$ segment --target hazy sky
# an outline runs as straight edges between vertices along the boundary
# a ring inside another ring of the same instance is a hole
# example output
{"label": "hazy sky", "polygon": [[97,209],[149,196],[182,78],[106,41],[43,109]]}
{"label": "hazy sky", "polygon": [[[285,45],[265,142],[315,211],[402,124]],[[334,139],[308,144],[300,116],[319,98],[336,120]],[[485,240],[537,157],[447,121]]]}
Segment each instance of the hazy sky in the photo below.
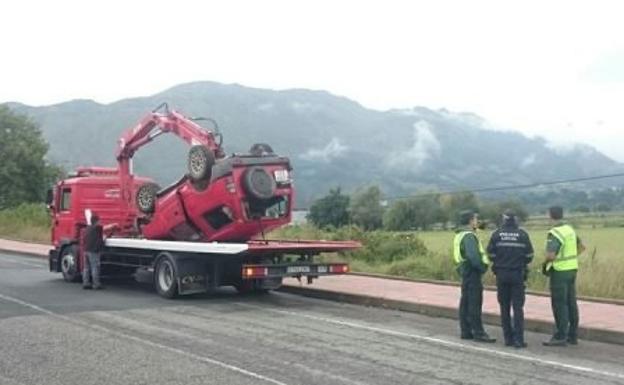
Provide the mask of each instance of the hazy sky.
{"label": "hazy sky", "polygon": [[374,109],[405,108],[417,105],[478,113],[502,129],[513,129],[532,135],[538,134],[560,143],[575,141],[591,144],[620,161],[624,161],[624,65],[624,3],[620,1],[389,1],[270,1],[131,1],[39,1],[21,0],[4,3],[1,16],[0,101],[18,101],[34,105],[49,104],[76,98],[87,98],[102,102],[155,93],[182,82],[208,80],[277,89],[300,87],[325,90],[351,98]]}

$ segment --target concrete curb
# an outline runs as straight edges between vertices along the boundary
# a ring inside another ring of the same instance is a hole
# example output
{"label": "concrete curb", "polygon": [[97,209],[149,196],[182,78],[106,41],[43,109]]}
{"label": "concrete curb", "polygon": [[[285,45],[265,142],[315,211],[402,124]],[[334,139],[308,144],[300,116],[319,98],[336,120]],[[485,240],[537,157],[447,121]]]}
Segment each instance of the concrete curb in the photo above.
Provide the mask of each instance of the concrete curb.
{"label": "concrete curb", "polygon": [[18,255],[34,257],[41,258],[47,258],[48,256],[47,254],[43,254],[32,251],[26,251],[14,249],[0,247],[0,252],[5,252],[14,254]]}
{"label": "concrete curb", "polygon": [[[459,287],[461,286],[459,282],[419,278],[413,278],[374,273],[350,272],[351,275],[367,277],[378,278],[400,281],[409,282],[425,283],[439,285]],[[624,300],[617,299],[585,296],[577,296],[577,300],[600,303],[618,305],[624,306]],[[544,297],[550,297],[550,293],[541,291],[529,290],[527,289],[525,294]],[[484,285],[484,290],[492,291],[494,292],[497,290],[495,286]]]}
{"label": "concrete curb", "polygon": [[[358,305],[397,310],[421,314],[429,316],[454,319],[458,318],[457,308],[452,308],[436,305],[429,304],[408,302],[363,295],[350,294],[314,288],[287,285],[283,285],[278,291],[293,294],[314,298]],[[603,329],[579,326],[579,338],[586,340],[615,344],[624,345],[624,333]],[[551,334],[553,329],[553,323],[539,320],[529,319],[525,319],[525,329],[530,331]],[[483,312],[483,322],[490,325],[500,326],[501,322],[500,315],[492,313],[487,313]]]}

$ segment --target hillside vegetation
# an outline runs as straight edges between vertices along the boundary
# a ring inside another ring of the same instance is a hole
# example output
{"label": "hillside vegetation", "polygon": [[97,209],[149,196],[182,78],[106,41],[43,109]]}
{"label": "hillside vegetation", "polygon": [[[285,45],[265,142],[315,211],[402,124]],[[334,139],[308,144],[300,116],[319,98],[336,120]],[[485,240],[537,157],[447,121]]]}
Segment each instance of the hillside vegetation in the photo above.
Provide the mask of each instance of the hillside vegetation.
{"label": "hillside vegetation", "polygon": [[[217,120],[225,139],[224,144],[227,152],[245,152],[256,142],[270,143],[277,153],[291,157],[298,189],[297,207],[307,207],[330,188],[340,186],[348,193],[364,185],[378,185],[389,195],[403,195],[426,190],[450,190],[529,183],[539,180],[551,180],[602,174],[621,169],[621,165],[588,146],[576,146],[565,150],[554,148],[541,138],[528,138],[518,133],[494,130],[484,118],[468,113],[457,113],[420,107],[404,110],[379,111],[368,109],[351,100],[325,92],[299,89],[277,91],[208,82],[198,82],[180,85],[151,96],[121,100],[110,104],[100,104],[87,100],[76,100],[50,106],[34,107],[14,103],[9,106],[19,112],[26,113],[39,123],[44,136],[50,145],[49,159],[69,170],[78,165],[113,165],[115,147],[121,132],[134,124],[148,112],[164,101],[190,116],[212,117]],[[163,185],[178,179],[185,170],[186,147],[178,138],[162,136],[137,154],[135,171],[153,176]]]}

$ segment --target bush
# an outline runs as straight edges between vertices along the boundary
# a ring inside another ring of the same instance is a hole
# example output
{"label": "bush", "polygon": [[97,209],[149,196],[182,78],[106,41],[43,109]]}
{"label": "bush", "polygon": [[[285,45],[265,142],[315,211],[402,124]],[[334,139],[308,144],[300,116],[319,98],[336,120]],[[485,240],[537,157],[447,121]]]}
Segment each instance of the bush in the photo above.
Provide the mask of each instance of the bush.
{"label": "bush", "polygon": [[411,256],[431,256],[432,254],[425,246],[423,242],[413,233],[407,233],[380,231],[365,231],[356,226],[346,226],[335,229],[320,230],[312,226],[302,225],[304,226],[290,226],[276,231],[271,234],[271,238],[297,239],[338,240],[353,240],[361,242],[363,247],[357,250],[342,253],[345,258],[362,261],[368,264],[380,264],[389,263],[405,259]]}
{"label": "bush", "polygon": [[5,237],[29,241],[44,242],[50,242],[50,217],[46,207],[42,204],[25,203],[13,208],[0,211],[0,237]]}

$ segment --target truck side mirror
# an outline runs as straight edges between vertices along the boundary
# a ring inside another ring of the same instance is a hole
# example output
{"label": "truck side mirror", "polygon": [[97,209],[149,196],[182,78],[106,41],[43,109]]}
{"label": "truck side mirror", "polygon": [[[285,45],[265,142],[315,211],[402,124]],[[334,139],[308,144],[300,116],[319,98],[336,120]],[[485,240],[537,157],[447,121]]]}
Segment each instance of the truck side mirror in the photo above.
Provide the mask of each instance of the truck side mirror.
{"label": "truck side mirror", "polygon": [[54,198],[53,189],[51,188],[49,188],[46,193],[46,205],[48,208],[49,209],[53,209],[53,202]]}

